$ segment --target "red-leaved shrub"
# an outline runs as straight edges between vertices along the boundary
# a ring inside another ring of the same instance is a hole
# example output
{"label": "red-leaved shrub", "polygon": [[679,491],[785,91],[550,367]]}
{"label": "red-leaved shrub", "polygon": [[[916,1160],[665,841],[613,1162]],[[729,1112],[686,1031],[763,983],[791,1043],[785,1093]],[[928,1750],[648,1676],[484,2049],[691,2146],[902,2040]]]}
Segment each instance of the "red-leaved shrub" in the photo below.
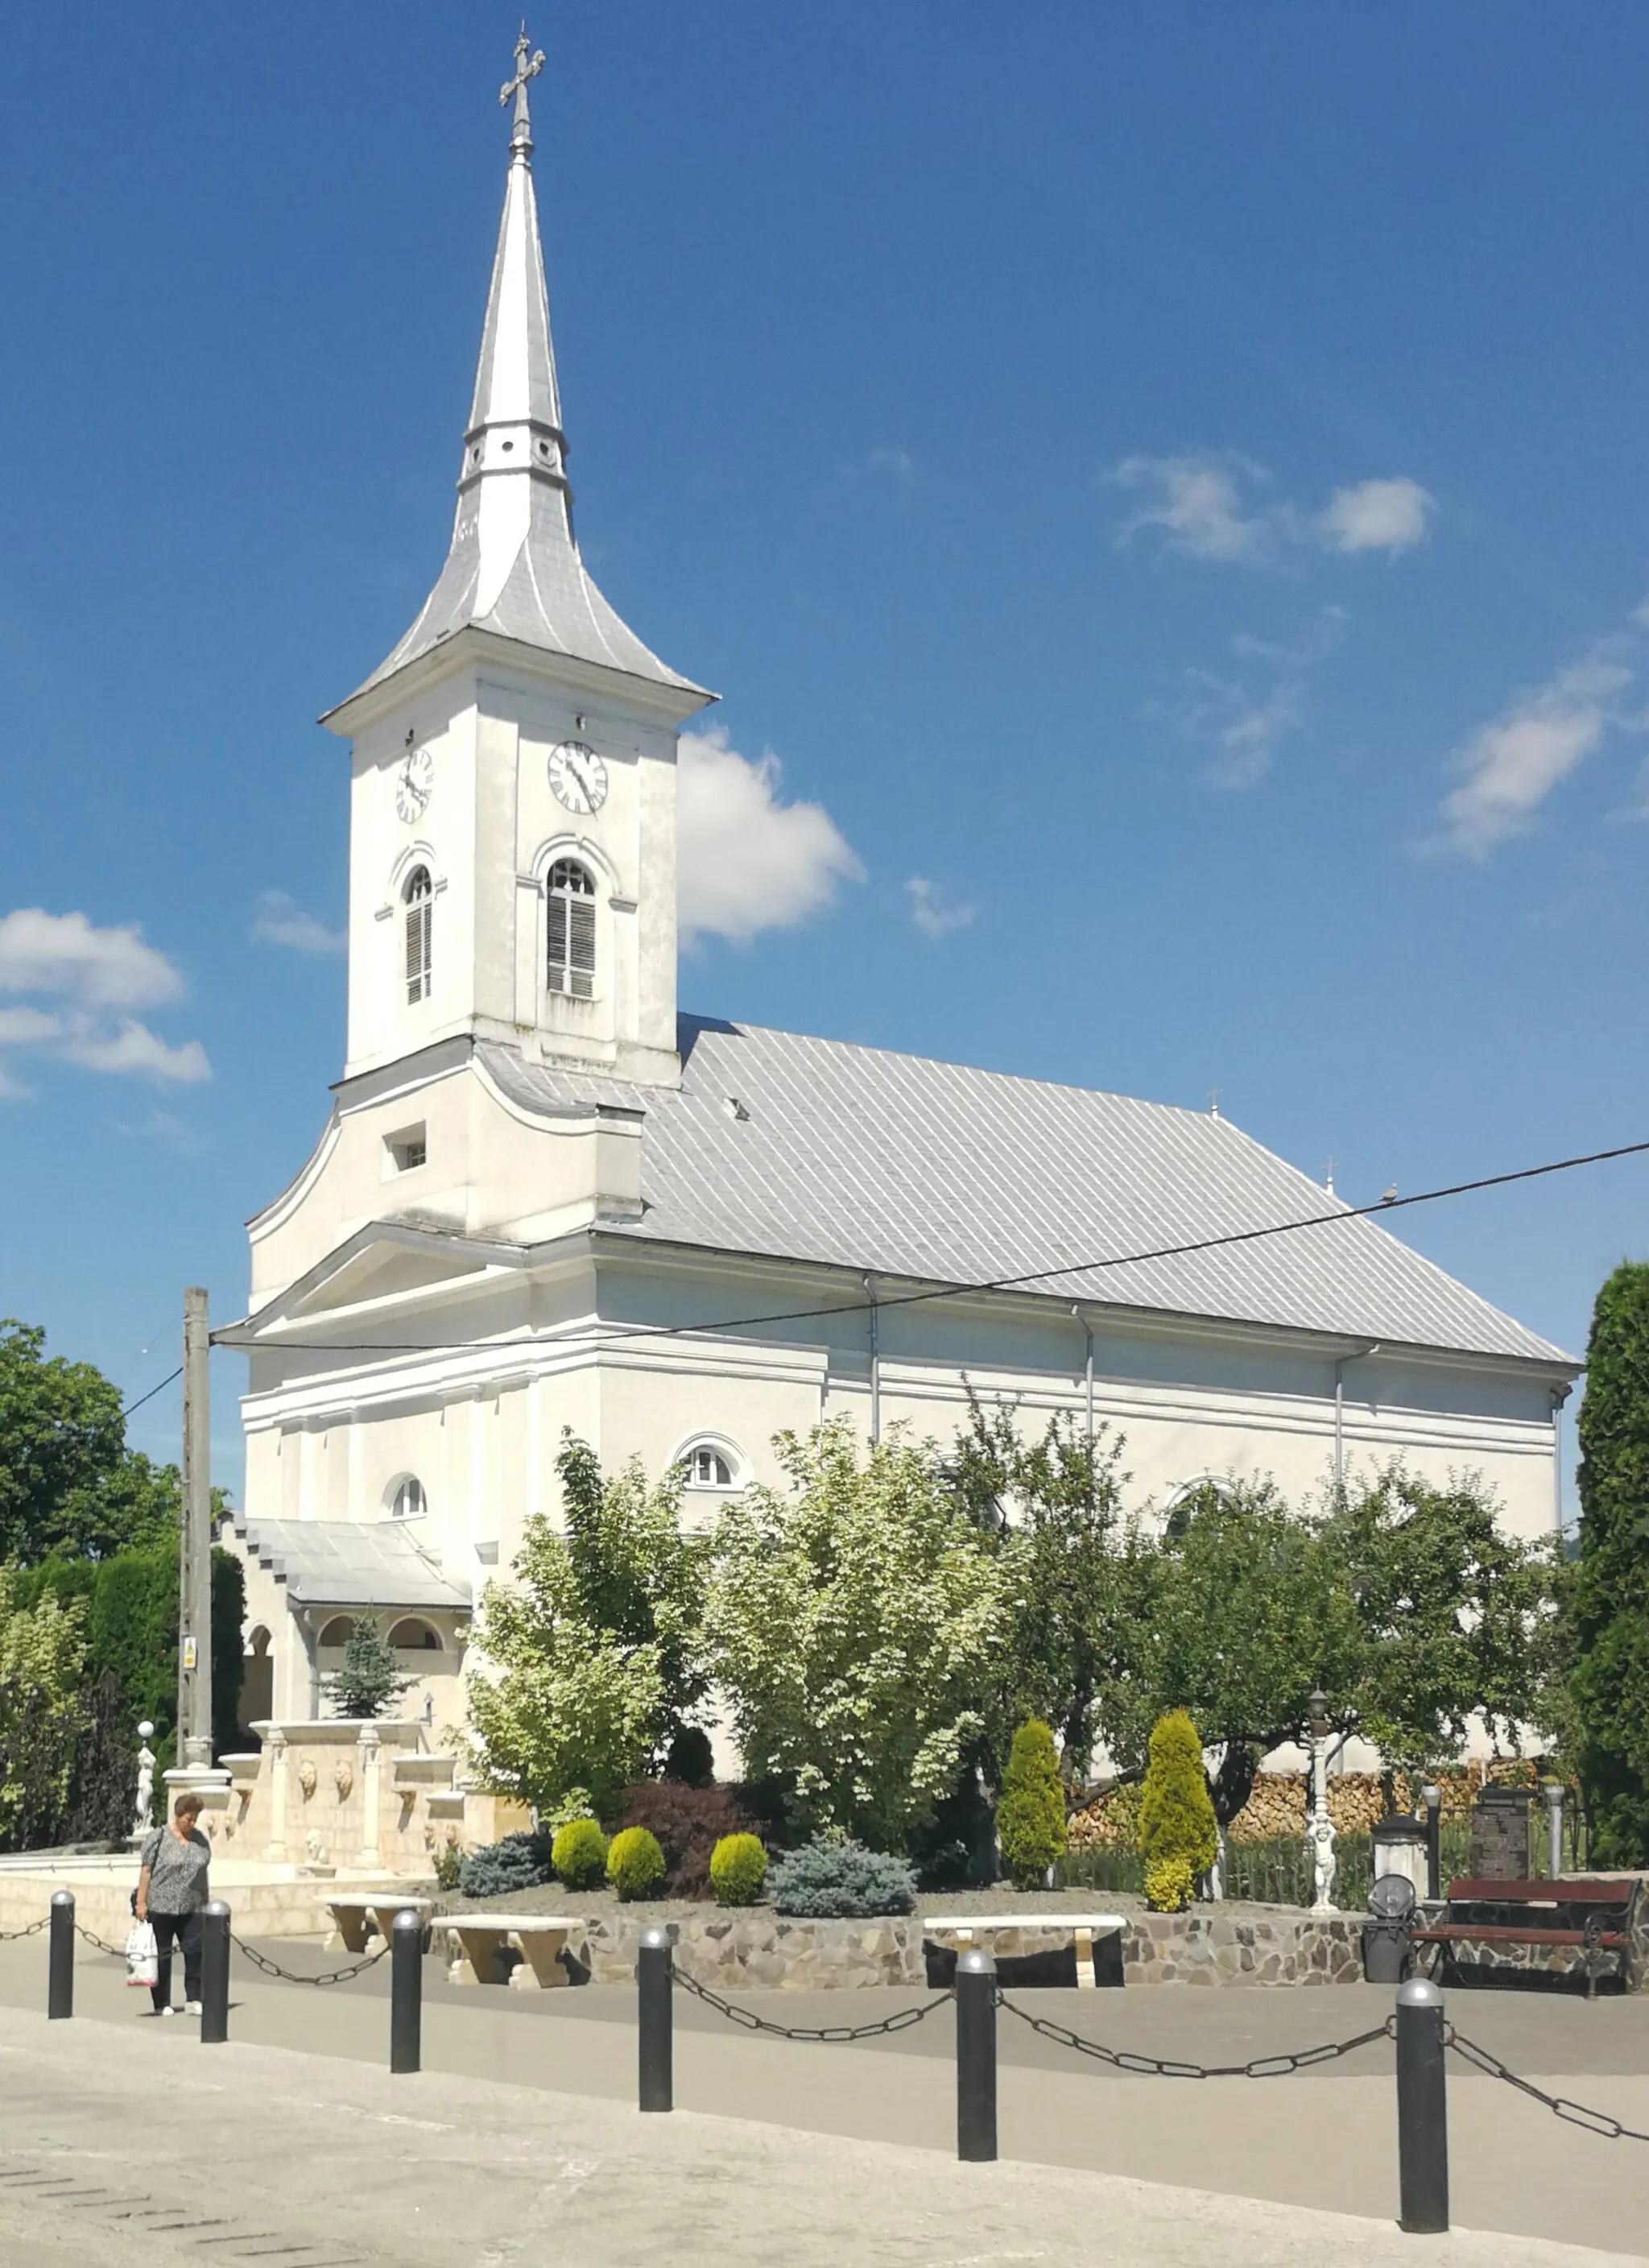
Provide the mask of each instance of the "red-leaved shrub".
{"label": "red-leaved shrub", "polygon": [[749,1830],[751,1822],[726,1786],[696,1788],[671,1780],[649,1780],[632,1783],[623,1790],[621,1825],[645,1827],[657,1839],[665,1855],[666,1874],[661,1894],[673,1897],[707,1898],[710,1894],[709,1864],[717,1842],[725,1836]]}

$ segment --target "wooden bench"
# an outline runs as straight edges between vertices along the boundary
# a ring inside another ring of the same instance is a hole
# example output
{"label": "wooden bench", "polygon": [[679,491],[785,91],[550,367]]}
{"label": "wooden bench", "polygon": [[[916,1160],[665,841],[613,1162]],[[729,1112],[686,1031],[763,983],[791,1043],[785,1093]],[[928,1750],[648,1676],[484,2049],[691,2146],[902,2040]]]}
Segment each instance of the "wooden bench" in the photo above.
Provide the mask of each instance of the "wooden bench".
{"label": "wooden bench", "polygon": [[433,1903],[432,1899],[383,1893],[333,1896],[327,1902],[334,1927],[327,1941],[328,1950],[340,1947],[356,1954],[367,1951],[374,1937],[387,1940],[395,1913],[409,1908],[417,1912],[426,1937]]}
{"label": "wooden bench", "polygon": [[[941,1936],[955,1940],[958,1951],[981,1939],[992,1939],[1005,1933],[1069,1932],[1074,1946],[1078,1989],[1095,1988],[1094,1940],[1123,1932],[1126,1918],[1116,1913],[1069,1913],[1029,1908],[1005,1915],[924,1916],[921,1920],[924,1937]],[[1120,1982],[1120,1962],[1116,1981]]]}
{"label": "wooden bench", "polygon": [[1444,1916],[1413,1931],[1413,1943],[1438,1947],[1438,1962],[1446,1971],[1454,1965],[1454,1947],[1470,1943],[1575,1948],[1581,1953],[1588,1999],[1593,1997],[1601,1956],[1616,1956],[1623,1982],[1630,1984],[1632,1958],[1637,1949],[1635,1926],[1640,1884],[1632,1880],[1569,1878],[1524,1881],[1461,1878],[1449,1882]]}
{"label": "wooden bench", "polygon": [[[508,1985],[520,1991],[563,1988],[571,1981],[562,1956],[571,1938],[581,1937],[586,1926],[576,1918],[533,1916],[507,1912],[493,1914],[447,1914],[440,1920],[448,1935],[451,1961],[447,1980],[453,1984]],[[512,1965],[504,1957],[511,1950],[520,1956]]]}

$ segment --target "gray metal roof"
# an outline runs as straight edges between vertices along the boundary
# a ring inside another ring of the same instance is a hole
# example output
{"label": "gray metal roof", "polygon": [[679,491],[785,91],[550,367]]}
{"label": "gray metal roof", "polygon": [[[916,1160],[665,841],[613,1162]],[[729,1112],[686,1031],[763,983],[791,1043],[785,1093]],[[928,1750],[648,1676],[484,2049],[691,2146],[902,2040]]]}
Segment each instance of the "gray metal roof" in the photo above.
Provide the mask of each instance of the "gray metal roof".
{"label": "gray metal roof", "polygon": [[449,554],[438,582],[409,631],[359,691],[378,684],[467,626],[709,699],[712,697],[669,668],[633,634],[597,588],[584,565],[573,531],[558,388],[531,166],[531,143],[524,85],[519,92],[503,212],[493,267]]}
{"label": "gray metal roof", "polygon": [[246,1553],[286,1585],[291,1600],[301,1605],[467,1609],[471,1603],[470,1590],[444,1576],[437,1562],[419,1549],[412,1533],[402,1523],[249,1519],[239,1513],[232,1517],[233,1534]]}
{"label": "gray metal roof", "polygon": [[644,1109],[642,1221],[614,1232],[738,1253],[789,1257],[930,1282],[982,1284],[1035,1276],[1027,1289],[1058,1298],[1567,1365],[1572,1359],[1415,1253],[1374,1221],[1352,1217],[1220,1250],[1103,1267],[1102,1259],[1336,1211],[1336,1200],[1228,1121],[1211,1115],[812,1037],[683,1018],[681,1091],[631,1086],[530,1064],[512,1049],[482,1048],[489,1071],[518,1102],[548,1112],[603,1099]]}

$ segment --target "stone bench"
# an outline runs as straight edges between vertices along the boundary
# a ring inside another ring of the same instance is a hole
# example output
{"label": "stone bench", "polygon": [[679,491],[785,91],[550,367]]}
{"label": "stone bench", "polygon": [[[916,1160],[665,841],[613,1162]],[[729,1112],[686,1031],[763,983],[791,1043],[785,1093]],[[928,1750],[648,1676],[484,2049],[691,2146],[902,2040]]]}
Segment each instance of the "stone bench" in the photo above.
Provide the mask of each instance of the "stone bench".
{"label": "stone bench", "polygon": [[[922,1916],[924,1939],[952,1940],[958,1952],[980,1940],[989,1940],[997,1958],[1022,1958],[1047,1950],[1044,1947],[1015,1940],[1050,1935],[1067,1938],[1073,1945],[1076,1961],[1076,1980],[1078,1990],[1095,1988],[1094,1940],[1121,1934],[1125,1926],[1125,1917],[1115,1913],[1067,1913],[1027,1908],[1007,1915]],[[1122,1982],[1119,1947],[1113,1982]]]}
{"label": "stone bench", "polygon": [[374,1937],[387,1941],[395,1913],[409,1909],[417,1912],[426,1937],[433,1903],[432,1899],[385,1893],[329,1896],[326,1902],[334,1926],[327,1940],[327,1950],[342,1948],[356,1954],[368,1951]]}
{"label": "stone bench", "polygon": [[[563,1988],[571,1982],[562,1955],[571,1939],[582,1935],[586,1925],[575,1918],[502,1913],[445,1915],[441,1925],[447,1932],[451,1958],[447,1981],[454,1984],[507,1984],[519,1991]],[[521,1957],[512,1965],[504,1956],[512,1949]]]}

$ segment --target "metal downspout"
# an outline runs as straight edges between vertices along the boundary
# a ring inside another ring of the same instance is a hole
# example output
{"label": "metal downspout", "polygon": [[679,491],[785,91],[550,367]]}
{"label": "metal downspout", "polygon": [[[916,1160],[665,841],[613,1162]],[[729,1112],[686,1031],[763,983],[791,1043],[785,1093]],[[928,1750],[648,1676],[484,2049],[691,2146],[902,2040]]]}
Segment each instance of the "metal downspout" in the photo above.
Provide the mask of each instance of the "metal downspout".
{"label": "metal downspout", "polygon": [[1344,1483],[1343,1412],[1343,1372],[1346,1363],[1366,1359],[1378,1353],[1383,1342],[1373,1342],[1354,1353],[1340,1358],[1335,1364],[1333,1468],[1336,1495],[1343,1490]]}
{"label": "metal downspout", "polygon": [[1078,1304],[1073,1302],[1071,1313],[1084,1329],[1086,1344],[1085,1371],[1086,1427],[1088,1447],[1092,1451],[1094,1440],[1094,1419],[1093,1392],[1094,1388],[1093,1349],[1094,1343],[1092,1327]]}
{"label": "metal downspout", "polygon": [[870,1387],[870,1437],[872,1447],[880,1444],[880,1342],[879,1309],[872,1279],[867,1275],[864,1279],[869,1306]]}

